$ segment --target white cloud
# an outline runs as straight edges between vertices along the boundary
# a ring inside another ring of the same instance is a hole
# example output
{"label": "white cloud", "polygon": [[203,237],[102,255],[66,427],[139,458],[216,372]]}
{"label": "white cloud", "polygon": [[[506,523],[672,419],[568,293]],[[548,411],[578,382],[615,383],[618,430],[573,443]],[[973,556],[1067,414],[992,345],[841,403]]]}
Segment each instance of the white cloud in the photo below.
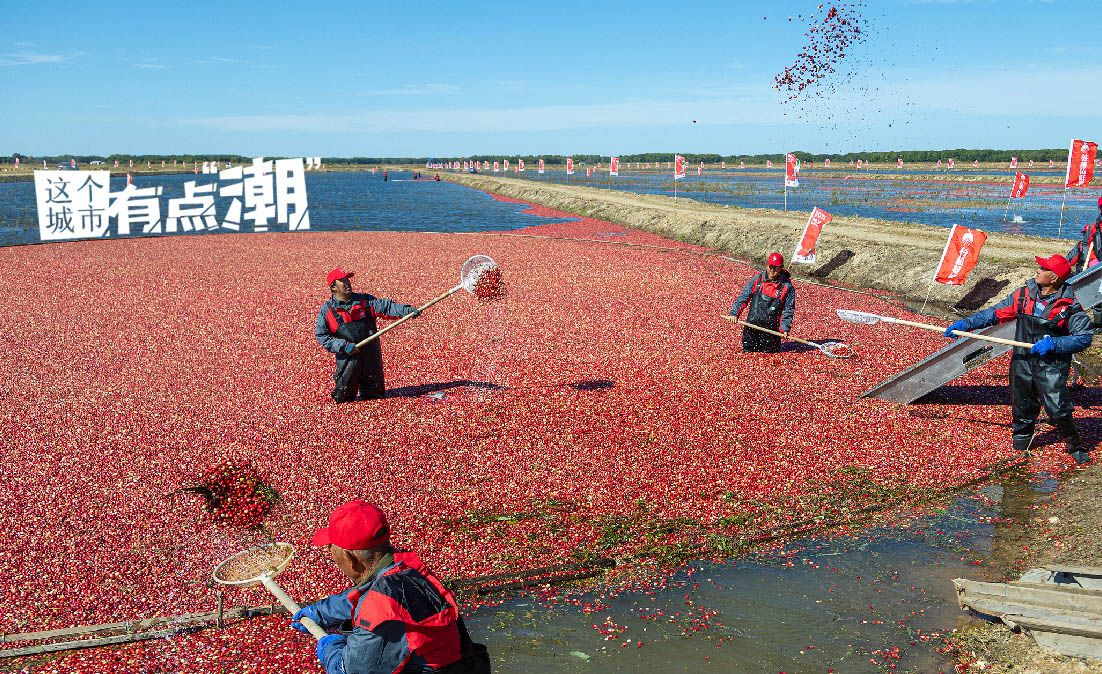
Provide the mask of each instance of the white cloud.
{"label": "white cloud", "polygon": [[1016,64],[1016,68],[974,68],[958,70],[941,77],[905,78],[902,73],[888,73],[889,81],[899,76],[898,81],[885,86],[885,91],[897,99],[907,97],[919,108],[945,110],[971,115],[1027,115],[1049,117],[1092,117],[1097,120],[1102,106],[1102,93],[1096,85],[1102,76],[1102,66],[1084,65],[1073,68],[1031,64]]}
{"label": "white cloud", "polygon": [[147,58],[135,62],[131,62],[130,65],[137,68],[148,69],[165,69],[169,66],[162,64],[151,58]]}
{"label": "white cloud", "polygon": [[68,57],[55,54],[47,54],[22,52],[20,53],[12,53],[0,55],[0,66],[34,65],[43,64],[53,64],[66,62]]}
{"label": "white cloud", "polygon": [[449,84],[428,83],[417,85],[406,85],[398,88],[371,90],[357,92],[361,96],[406,96],[439,95],[453,94],[459,91],[459,87]]}

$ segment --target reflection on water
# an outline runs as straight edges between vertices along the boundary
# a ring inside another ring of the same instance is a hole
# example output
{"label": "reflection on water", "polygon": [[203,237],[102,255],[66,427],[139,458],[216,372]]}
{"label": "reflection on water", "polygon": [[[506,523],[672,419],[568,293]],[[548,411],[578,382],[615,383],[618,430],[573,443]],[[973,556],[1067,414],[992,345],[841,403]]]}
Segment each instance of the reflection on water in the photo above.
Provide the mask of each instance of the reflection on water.
{"label": "reflection on water", "polygon": [[595,591],[580,596],[578,606],[562,601],[542,602],[530,596],[513,600],[499,607],[478,609],[469,619],[473,632],[490,646],[497,672],[697,672],[705,669],[728,672],[879,672],[892,663],[901,671],[938,671],[946,666],[934,650],[962,616],[950,580],[956,577],[982,578],[998,574],[999,565],[1017,558],[1021,543],[1021,528],[1000,519],[1027,517],[1053,486],[1017,478],[899,529],[879,529],[851,538],[803,541],[790,546],[784,554],[761,556],[726,564],[698,563],[686,567],[658,587],[605,597]]}

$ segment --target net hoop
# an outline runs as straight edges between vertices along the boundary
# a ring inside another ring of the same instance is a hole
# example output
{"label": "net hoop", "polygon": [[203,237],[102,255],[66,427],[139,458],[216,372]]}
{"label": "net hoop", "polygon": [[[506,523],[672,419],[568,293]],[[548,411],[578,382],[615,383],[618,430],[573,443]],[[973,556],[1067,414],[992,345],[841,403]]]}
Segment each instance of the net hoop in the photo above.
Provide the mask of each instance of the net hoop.
{"label": "net hoop", "polygon": [[851,358],[856,355],[848,344],[844,342],[831,342],[818,345],[822,353],[827,356],[832,358],[845,359]]}
{"label": "net hoop", "polygon": [[497,263],[489,256],[480,254],[470,257],[462,266],[460,272],[460,286],[468,292],[474,294],[477,285],[479,280],[483,274],[498,267]]}
{"label": "net hoop", "polygon": [[836,309],[836,313],[840,319],[849,322],[870,325],[876,324],[882,320],[882,317],[875,314],[852,310],[840,309]]}
{"label": "net hoop", "polygon": [[276,542],[270,544],[253,547],[234,554],[217,565],[212,574],[214,581],[223,585],[236,586],[245,586],[257,584],[263,576],[274,577],[283,571],[294,556],[295,550],[291,544],[283,542]]}

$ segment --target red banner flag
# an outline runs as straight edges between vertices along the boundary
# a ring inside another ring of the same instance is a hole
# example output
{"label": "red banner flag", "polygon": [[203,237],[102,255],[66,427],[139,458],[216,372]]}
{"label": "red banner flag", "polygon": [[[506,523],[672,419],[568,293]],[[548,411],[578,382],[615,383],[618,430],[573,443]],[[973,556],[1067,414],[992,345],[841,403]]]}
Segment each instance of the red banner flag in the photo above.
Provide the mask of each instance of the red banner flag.
{"label": "red banner flag", "polygon": [[740,161],[739,169],[744,169],[745,167],[744,161]]}
{"label": "red banner flag", "polygon": [[1015,170],[1018,166],[1018,159],[1016,156],[1012,156],[1010,162],[1010,168]]}
{"label": "red banner flag", "polygon": [[904,164],[903,160],[901,157],[897,158],[897,168],[902,169]]}
{"label": "red banner flag", "polygon": [[609,176],[618,176],[619,158],[617,157],[611,157],[610,161]]}
{"label": "red banner flag", "polygon": [[697,175],[700,176],[702,175],[704,167],[704,162],[700,161],[697,171]]}
{"label": "red banner flag", "polygon": [[[14,163],[15,161],[15,167],[18,167],[20,162],[20,158],[19,157],[15,157]],[[117,167],[117,163],[116,161],[116,165]]]}
{"label": "red banner flag", "polygon": [[773,168],[773,164],[772,161],[767,159],[766,166],[768,168]]}
{"label": "red banner flag", "polygon": [[954,158],[949,158],[947,162],[947,166],[949,170],[954,168]]}
{"label": "red banner flag", "polygon": [[587,167],[586,172],[586,176],[589,177],[591,176],[591,167]]}
{"label": "red banner flag", "polygon": [[75,169],[76,167],[76,165],[75,158],[71,158],[71,168]]}
{"label": "red banner flag", "polygon": [[935,273],[935,281],[940,284],[947,285],[963,285],[968,275],[977,264],[980,251],[988,236],[983,231],[961,227],[954,223],[939,265]]}
{"label": "red banner flag", "polygon": [[574,175],[574,161],[571,156],[566,159],[566,171],[567,175]]}
{"label": "red banner flag", "polygon": [[936,164],[937,168],[941,168],[942,166],[942,160],[940,159],[938,159]]}
{"label": "red banner flag", "polygon": [[1028,175],[1017,171],[1011,193],[1011,198],[1024,198],[1028,190],[1030,179]]}
{"label": "red banner flag", "polygon": [[828,158],[824,160],[824,166],[828,168],[830,167],[830,162],[832,161]]}
{"label": "red banner flag", "polygon": [[127,173],[126,175],[127,181],[127,186],[131,185],[132,181],[132,177],[131,174]]}
{"label": "red banner flag", "polygon": [[1031,168],[1033,167],[1034,163],[1034,161],[1033,160],[1029,160],[1028,163],[1028,167]]}
{"label": "red banner flag", "polygon": [[503,159],[505,160],[502,160],[503,171],[506,172],[508,171],[510,164],[509,166],[509,162],[507,159]]}
{"label": "red banner flag", "polygon": [[523,172],[524,170],[524,163],[523,159],[518,159],[516,172]]}
{"label": "red banner flag", "polygon": [[674,166],[674,179],[678,180],[686,178],[685,158],[679,155],[675,155]]}
{"label": "red banner flag", "polygon": [[726,163],[725,161],[721,161],[721,169],[726,169]]}
{"label": "red banner flag", "polygon": [[786,153],[785,162],[785,187],[799,187],[798,177],[799,171],[799,161],[794,153]]}
{"label": "red banner flag", "polygon": [[1095,159],[1097,151],[1097,143],[1079,140],[1072,140],[1069,152],[1065,188],[1076,187],[1086,187],[1093,178]]}
{"label": "red banner flag", "polygon": [[493,164],[493,172],[500,172],[500,162],[498,161],[494,161]]}
{"label": "red banner flag", "polygon": [[544,161],[541,157],[538,161],[538,174],[544,174],[544,169],[545,165]]}
{"label": "red banner flag", "polygon": [[816,262],[816,244],[823,227],[832,220],[832,215],[827,212],[815,207],[810,215],[801,238],[792,257],[793,262],[809,264]]}

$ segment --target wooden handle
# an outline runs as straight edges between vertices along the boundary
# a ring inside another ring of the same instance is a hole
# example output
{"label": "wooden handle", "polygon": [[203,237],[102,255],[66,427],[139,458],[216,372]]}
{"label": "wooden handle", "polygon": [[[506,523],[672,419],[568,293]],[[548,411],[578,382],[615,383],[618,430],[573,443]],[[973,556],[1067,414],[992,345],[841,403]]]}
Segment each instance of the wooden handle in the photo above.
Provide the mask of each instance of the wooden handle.
{"label": "wooden handle", "polygon": [[783,333],[749,323],[742,320],[734,316],[726,315],[725,319],[734,321],[744,326],[770,334],[778,336],[803,344],[822,349],[821,345],[805,340],[787,335]]}
{"label": "wooden handle", "polygon": [[[297,612],[302,609],[293,599],[288,596],[272,577],[265,575],[260,578],[261,582],[293,616]],[[321,639],[329,634],[314,621],[308,617],[304,616],[298,620],[317,639]]]}
{"label": "wooden handle", "polygon": [[[1034,345],[1030,343],[990,336],[966,331],[954,330],[950,333],[958,337],[975,339],[1024,348],[1030,348]],[[944,333],[945,329],[939,326],[925,323],[910,321],[888,317],[880,317],[884,322],[893,323]]]}
{"label": "wooden handle", "polygon": [[[408,320],[415,317],[413,313],[401,318],[360,342],[355,345],[357,349],[380,337],[388,331]],[[463,288],[461,285],[453,288],[430,301],[418,309],[419,312],[423,312],[435,304],[449,297]]]}

